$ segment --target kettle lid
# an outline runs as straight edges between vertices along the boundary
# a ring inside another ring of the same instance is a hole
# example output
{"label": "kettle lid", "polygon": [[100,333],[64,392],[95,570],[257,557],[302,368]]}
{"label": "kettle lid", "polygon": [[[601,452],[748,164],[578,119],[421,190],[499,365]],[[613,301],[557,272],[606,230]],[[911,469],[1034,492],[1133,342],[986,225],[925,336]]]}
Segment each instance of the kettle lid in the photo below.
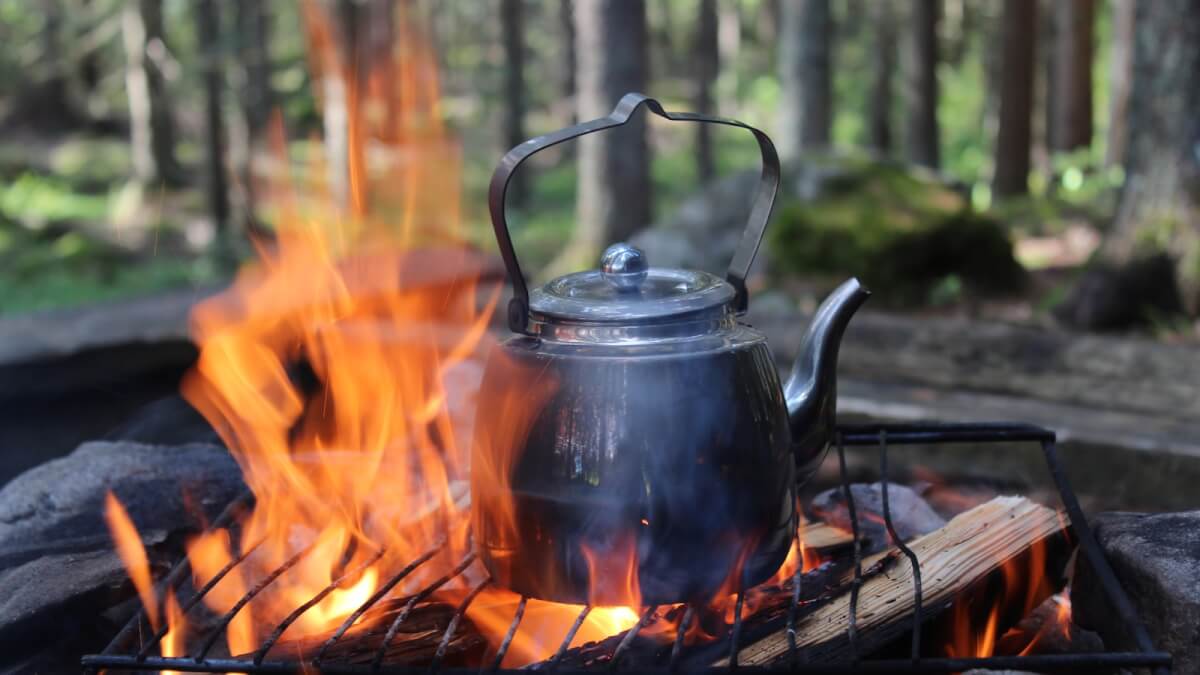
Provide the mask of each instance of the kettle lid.
{"label": "kettle lid", "polygon": [[701,271],[650,267],[644,251],[622,242],[609,247],[601,257],[601,269],[578,272],[560,277],[531,292],[530,309],[538,320],[552,322],[557,320],[628,325],[694,319],[713,314],[729,313],[736,293],[732,285],[720,277]]}

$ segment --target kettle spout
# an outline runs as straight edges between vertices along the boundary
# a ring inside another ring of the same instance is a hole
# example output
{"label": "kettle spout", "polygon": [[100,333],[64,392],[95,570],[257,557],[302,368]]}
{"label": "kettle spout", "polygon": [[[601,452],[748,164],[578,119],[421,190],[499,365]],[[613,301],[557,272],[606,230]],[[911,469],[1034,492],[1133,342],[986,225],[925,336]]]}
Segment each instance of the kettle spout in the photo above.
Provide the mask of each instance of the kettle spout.
{"label": "kettle spout", "polygon": [[803,482],[809,478],[823,459],[834,432],[836,405],[836,372],[839,348],[845,329],[851,318],[871,293],[853,278],[841,284],[819,307],[798,352],[791,374],[784,387],[798,481]]}

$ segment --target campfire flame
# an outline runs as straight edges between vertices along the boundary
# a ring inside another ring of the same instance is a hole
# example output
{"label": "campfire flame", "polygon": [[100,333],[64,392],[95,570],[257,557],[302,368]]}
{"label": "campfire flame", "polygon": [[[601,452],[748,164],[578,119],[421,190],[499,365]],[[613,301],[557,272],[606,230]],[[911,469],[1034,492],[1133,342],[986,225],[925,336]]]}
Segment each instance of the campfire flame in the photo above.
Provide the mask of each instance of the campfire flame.
{"label": "campfire flame", "polygon": [[[391,598],[412,593],[453,568],[469,551],[469,423],[452,415],[448,379],[473,369],[490,348],[487,329],[501,285],[485,282],[485,258],[472,251],[459,217],[460,147],[443,124],[434,49],[401,5],[391,53],[360,76],[355,56],[342,53],[334,25],[314,2],[304,11],[315,80],[335,79],[346,99],[348,194],[340,195],[321,179],[340,159],[316,156],[301,184],[276,177],[262,194],[277,217],[273,241],[257,243],[257,261],[243,268],[229,289],[195,308],[190,326],[201,355],[181,386],[185,398],[213,425],[234,455],[255,498],[255,507],[239,524],[237,537],[225,529],[213,529],[186,542],[194,583],[198,588],[239,557],[246,556],[203,599],[210,610],[224,614],[274,570],[288,568],[236,614],[225,635],[230,655],[248,655],[293,610],[339,580],[338,586],[290,626],[281,640],[329,634],[406,564],[435,549],[439,552],[391,591]],[[137,530],[114,497],[109,510],[114,539],[153,623],[164,617],[171,629],[162,645],[164,655],[183,654],[188,623],[171,596],[162,618]],[[551,656],[581,607],[531,601],[504,665],[516,665]],[[637,623],[637,594],[609,598],[591,612],[575,638],[576,644],[618,633]],[[520,598],[504,589],[487,588],[472,604],[467,616],[495,645],[502,639]],[[537,406],[525,400],[494,436],[515,446]],[[433,599],[456,604],[483,575],[478,565],[434,595]],[[288,165],[282,124],[276,119],[270,132],[278,165]]]}
{"label": "campfire flame", "polygon": [[[983,658],[1001,655],[1029,655],[1047,634],[1059,630],[1069,637],[1071,622],[1069,591],[1056,591],[1053,580],[1046,570],[1049,540],[1042,540],[1032,545],[1027,553],[1005,562],[1001,568],[999,588],[978,589],[956,602],[950,614],[951,635],[943,646],[944,655],[954,658],[977,657]],[[1057,602],[1055,617],[1032,632],[1025,632],[1014,626],[1004,630],[1032,612],[1048,597]],[[1061,527],[1067,527],[1060,514]]]}
{"label": "campfire flame", "polygon": [[[134,524],[123,505],[110,491],[106,493],[104,516],[115,544],[116,551],[126,569],[144,607],[152,629],[157,632],[162,625],[159,614],[160,608],[159,598],[153,587],[148,555]],[[167,657],[182,656],[184,648],[184,635],[186,631],[186,622],[173,592],[167,591],[161,605],[169,629],[165,634],[161,644],[161,655]],[[173,675],[174,671],[163,671],[164,675]]]}

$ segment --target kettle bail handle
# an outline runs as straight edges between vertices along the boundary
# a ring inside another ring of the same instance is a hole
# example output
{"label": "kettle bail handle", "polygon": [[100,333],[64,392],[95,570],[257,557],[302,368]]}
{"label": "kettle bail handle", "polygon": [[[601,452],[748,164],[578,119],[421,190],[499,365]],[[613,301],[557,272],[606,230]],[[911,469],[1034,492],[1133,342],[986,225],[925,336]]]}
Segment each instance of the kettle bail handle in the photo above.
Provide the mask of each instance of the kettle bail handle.
{"label": "kettle bail handle", "polygon": [[507,314],[509,329],[516,333],[532,334],[528,324],[529,310],[529,291],[514,250],[505,214],[505,202],[508,186],[518,167],[533,154],[566,141],[585,135],[623,125],[628,122],[634,112],[643,105],[651,112],[670,121],[710,123],[741,128],[753,133],[762,155],[762,167],[757,192],[745,229],[726,274],[726,280],[735,288],[734,308],[739,313],[744,312],[748,304],[748,295],[745,281],[761,242],[780,184],[781,169],[777,152],[770,138],[762,131],[736,120],[693,113],[665,111],[659,101],[639,93],[629,93],[622,97],[611,114],[527,140],[506,153],[495,170],[489,184],[488,203],[496,239],[514,292]]}

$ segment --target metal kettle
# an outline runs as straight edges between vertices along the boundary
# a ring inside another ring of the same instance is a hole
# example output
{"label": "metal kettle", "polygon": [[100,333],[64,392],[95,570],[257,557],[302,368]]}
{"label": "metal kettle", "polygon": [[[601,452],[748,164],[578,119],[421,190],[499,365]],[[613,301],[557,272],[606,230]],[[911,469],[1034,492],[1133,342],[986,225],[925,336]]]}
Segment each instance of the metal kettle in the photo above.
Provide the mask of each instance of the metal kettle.
{"label": "metal kettle", "polygon": [[[778,189],[781,167],[773,144],[763,132],[733,120],[665,111],[659,102],[640,94],[627,94],[610,115],[524,142],[505,155],[491,179],[489,205],[495,232],[515,294],[508,307],[508,325],[516,335],[492,350],[481,385],[472,452],[472,520],[477,552],[497,582],[526,596],[559,602],[644,605],[703,600],[769,579],[785,559],[796,528],[795,493],[824,457],[833,432],[837,351],[847,322],[869,294],[854,278],[844,283],[819,307],[786,384],[782,384],[763,335],[738,319],[747,307],[746,276],[760,243]],[[505,191],[517,167],[534,153],[573,138],[624,124],[640,106],[668,120],[723,124],[751,131],[762,153],[762,173],[746,230],[724,279],[702,271],[656,268],[634,247],[619,243],[605,251],[600,269],[568,274],[530,292],[521,273],[505,219]]]}

